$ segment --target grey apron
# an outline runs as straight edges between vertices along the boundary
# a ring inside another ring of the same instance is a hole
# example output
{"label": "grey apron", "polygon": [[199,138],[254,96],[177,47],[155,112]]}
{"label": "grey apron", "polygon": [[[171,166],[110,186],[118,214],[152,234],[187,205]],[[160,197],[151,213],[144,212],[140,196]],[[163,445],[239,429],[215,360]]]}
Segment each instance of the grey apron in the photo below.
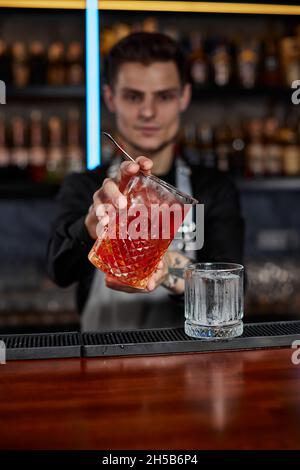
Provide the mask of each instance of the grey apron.
{"label": "grey apron", "polygon": [[[95,331],[173,327],[182,326],[184,322],[184,314],[182,308],[170,295],[167,289],[161,286],[149,293],[128,293],[116,291],[106,287],[105,282],[105,274],[96,268],[94,275],[88,298],[85,305],[81,321],[81,331]],[[176,185],[179,190],[192,195],[192,191],[190,175],[191,170],[181,158],[176,158]],[[175,238],[168,249],[184,252],[184,240]],[[108,177],[116,177],[121,161],[112,164],[108,171]],[[184,225],[191,228],[193,225],[193,217],[192,210],[190,210],[185,220]],[[193,258],[193,252],[189,251],[187,255],[189,258]]]}

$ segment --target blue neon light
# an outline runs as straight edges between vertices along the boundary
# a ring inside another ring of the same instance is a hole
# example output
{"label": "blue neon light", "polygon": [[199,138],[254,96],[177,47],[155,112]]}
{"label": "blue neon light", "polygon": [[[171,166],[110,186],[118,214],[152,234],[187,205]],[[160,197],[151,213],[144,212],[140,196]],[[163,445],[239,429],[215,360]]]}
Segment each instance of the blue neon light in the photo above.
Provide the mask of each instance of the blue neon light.
{"label": "blue neon light", "polygon": [[101,119],[100,98],[100,61],[99,38],[99,23],[98,0],[86,0],[86,97],[87,131],[87,168],[92,169],[101,163],[100,134]]}

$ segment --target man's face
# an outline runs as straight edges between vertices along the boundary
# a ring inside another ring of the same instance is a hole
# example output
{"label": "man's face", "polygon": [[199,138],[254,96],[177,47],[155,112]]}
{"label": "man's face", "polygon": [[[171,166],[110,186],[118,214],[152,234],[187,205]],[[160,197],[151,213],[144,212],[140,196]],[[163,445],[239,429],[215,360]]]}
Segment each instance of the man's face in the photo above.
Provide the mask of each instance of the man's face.
{"label": "man's face", "polygon": [[133,146],[142,154],[153,153],[165,147],[168,143],[172,142],[178,133],[180,120],[180,113],[185,110],[189,103],[190,97],[190,85],[182,87],[176,65],[173,61],[167,62],[155,62],[147,66],[140,63],[129,62],[120,66],[113,90],[107,85],[104,90],[106,102],[110,110],[115,113],[117,128],[123,139]]}

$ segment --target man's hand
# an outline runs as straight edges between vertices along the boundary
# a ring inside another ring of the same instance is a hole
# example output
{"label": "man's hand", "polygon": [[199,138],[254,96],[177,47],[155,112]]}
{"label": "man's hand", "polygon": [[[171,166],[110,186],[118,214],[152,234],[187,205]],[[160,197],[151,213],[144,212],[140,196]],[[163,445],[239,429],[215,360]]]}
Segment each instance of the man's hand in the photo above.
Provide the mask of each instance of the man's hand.
{"label": "man's hand", "polygon": [[116,279],[106,274],[106,286],[114,290],[130,293],[145,293],[150,292],[156,289],[165,280],[168,275],[168,266],[164,257],[159,263],[154,273],[150,277],[148,281],[147,285],[145,289],[140,289],[128,286],[120,282]]}
{"label": "man's hand", "polygon": [[137,174],[141,170],[147,174],[151,174],[151,169],[154,163],[148,157],[140,156],[135,161],[136,163],[127,161],[122,163],[120,167],[120,174],[117,182],[110,178],[106,178],[103,182],[102,187],[93,194],[93,204],[90,206],[89,211],[85,219],[85,225],[89,234],[92,239],[97,239],[97,225],[98,227],[98,234],[108,224],[108,217],[105,210],[105,204],[108,203],[112,204],[118,209],[123,209],[126,207],[127,201],[125,197],[119,189],[124,189],[131,177]]}
{"label": "man's hand", "polygon": [[145,289],[139,289],[125,285],[109,275],[106,275],[106,286],[114,290],[130,293],[146,293],[155,290],[158,286],[162,285],[168,289],[171,292],[175,294],[182,294],[184,291],[184,279],[179,278],[170,274],[169,271],[169,267],[178,268],[183,268],[192,262],[191,260],[181,253],[176,251],[169,251],[164,256],[157,266],[156,271],[151,276]]}

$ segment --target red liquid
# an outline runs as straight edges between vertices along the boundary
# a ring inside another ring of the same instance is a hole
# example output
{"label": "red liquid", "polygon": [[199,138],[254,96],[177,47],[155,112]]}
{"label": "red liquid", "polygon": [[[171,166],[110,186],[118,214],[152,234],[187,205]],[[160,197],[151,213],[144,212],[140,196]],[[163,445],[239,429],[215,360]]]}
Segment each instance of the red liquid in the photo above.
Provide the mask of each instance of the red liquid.
{"label": "red liquid", "polygon": [[[166,239],[162,231],[161,214],[160,215],[159,231],[156,239],[151,238],[151,229],[149,218],[148,223],[147,238],[143,238],[133,239],[129,237],[125,239],[111,239],[106,235],[101,241],[97,240],[89,255],[89,260],[100,270],[111,275],[120,281],[130,286],[142,289],[146,287],[149,277],[155,270],[158,263],[168,248],[183,220],[183,214],[180,220],[179,226],[174,226],[174,219],[171,212],[170,225],[170,231],[165,233],[169,235]],[[116,227],[116,235],[119,231],[119,226],[117,222]],[[127,229],[133,219],[131,217],[128,221]]]}
{"label": "red liquid", "polygon": [[[149,185],[145,187],[145,181],[141,180],[127,193],[127,207],[129,212],[131,208],[136,208],[139,204],[143,205],[142,219],[143,230],[139,228],[132,232],[132,222],[137,219],[137,214],[128,218],[127,223],[124,224],[125,229],[123,237],[119,233],[119,213],[116,214],[116,225],[115,238],[111,234],[115,232],[107,231],[102,238],[97,240],[89,254],[89,260],[100,270],[111,275],[120,282],[133,287],[142,289],[146,287],[149,278],[168,248],[185,217],[184,206],[178,203],[175,197],[171,195],[158,195],[155,189]],[[171,210],[165,219],[161,211],[156,213],[156,219],[153,215],[153,204],[163,204],[168,208],[175,208],[176,216]]]}

